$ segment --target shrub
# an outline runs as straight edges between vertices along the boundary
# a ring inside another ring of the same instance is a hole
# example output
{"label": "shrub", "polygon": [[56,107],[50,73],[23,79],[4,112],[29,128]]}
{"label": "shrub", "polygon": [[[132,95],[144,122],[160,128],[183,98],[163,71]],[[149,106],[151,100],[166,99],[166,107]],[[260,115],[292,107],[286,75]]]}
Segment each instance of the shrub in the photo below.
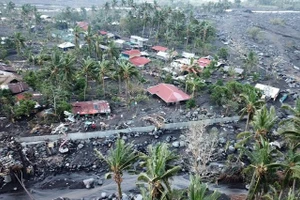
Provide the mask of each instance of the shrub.
{"label": "shrub", "polygon": [[227,59],[229,55],[228,50],[225,48],[221,48],[220,50],[219,48],[218,54],[219,58],[221,58],[227,60]]}
{"label": "shrub", "polygon": [[252,27],[248,29],[247,32],[250,38],[251,38],[256,41],[261,39],[262,35],[262,32],[260,28],[256,27]]}
{"label": "shrub", "polygon": [[283,19],[279,18],[274,18],[270,20],[270,23],[274,25],[284,26],[285,25],[285,21]]}
{"label": "shrub", "polygon": [[190,109],[196,107],[196,103],[195,99],[189,99],[186,103],[187,110],[188,109]]}

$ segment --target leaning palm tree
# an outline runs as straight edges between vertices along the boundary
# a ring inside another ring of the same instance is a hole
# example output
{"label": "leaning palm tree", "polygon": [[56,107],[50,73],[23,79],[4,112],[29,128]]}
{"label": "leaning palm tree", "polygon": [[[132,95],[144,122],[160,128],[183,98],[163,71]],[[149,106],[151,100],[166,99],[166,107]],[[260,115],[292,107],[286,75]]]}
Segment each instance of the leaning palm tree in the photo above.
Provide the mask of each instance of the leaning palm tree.
{"label": "leaning palm tree", "polygon": [[245,130],[246,131],[248,130],[248,126],[256,110],[260,108],[265,102],[262,100],[257,99],[259,98],[259,97],[255,90],[249,90],[248,92],[240,95],[240,96],[243,100],[244,101],[246,106],[241,110],[241,114],[240,119],[242,119],[246,114],[247,116],[247,120]]}
{"label": "leaning palm tree", "polygon": [[120,74],[118,75],[120,76],[123,81],[124,79],[126,91],[126,96],[128,99],[129,89],[130,81],[132,77],[137,77],[139,76],[139,72],[136,67],[132,65],[128,62],[125,62],[123,61],[119,63],[120,70],[119,71]]}
{"label": "leaning palm tree", "polygon": [[190,176],[190,184],[188,190],[188,199],[191,200],[217,200],[222,195],[216,191],[215,190],[212,194],[208,195],[207,194],[208,189],[206,184],[201,183],[201,179],[199,175],[195,175],[197,176]]}
{"label": "leaning palm tree", "polygon": [[85,33],[84,38],[88,46],[89,56],[91,56],[92,52],[92,39],[93,35],[92,32],[91,27],[89,24],[87,31]]}
{"label": "leaning palm tree", "polygon": [[118,190],[118,199],[121,200],[122,198],[122,192],[121,187],[123,171],[124,171],[131,167],[134,161],[138,158],[138,154],[134,151],[133,146],[132,144],[125,144],[125,141],[119,138],[118,138],[115,144],[115,147],[108,150],[107,155],[108,156],[104,156],[99,150],[98,152],[95,148],[96,153],[100,159],[105,161],[109,166],[111,172],[107,173],[104,177],[109,178],[113,175],[114,181],[116,182]]}
{"label": "leaning palm tree", "polygon": [[[261,136],[266,139],[267,135],[277,122],[278,118],[276,114],[275,108],[272,106],[269,111],[266,106],[263,106],[259,111],[258,109],[254,115],[252,122],[250,123],[253,128],[254,132],[254,139],[258,142],[260,142],[260,136]],[[243,144],[247,142],[253,135],[253,133],[248,131],[246,131],[237,135],[237,137],[238,139],[243,138],[243,140],[238,144]]]}
{"label": "leaning palm tree", "polygon": [[21,51],[21,49],[25,47],[25,39],[20,32],[18,32],[14,34],[13,40],[15,47],[17,51],[17,54],[20,55]]}
{"label": "leaning palm tree", "polygon": [[92,76],[93,75],[93,71],[95,66],[95,62],[92,58],[88,57],[87,59],[83,59],[83,63],[81,64],[82,66],[81,73],[84,75],[85,79],[84,96],[84,100],[86,99],[86,95],[88,84],[88,77]]}
{"label": "leaning palm tree", "polygon": [[98,61],[96,65],[97,79],[102,83],[103,93],[105,98],[106,89],[105,91],[105,77],[110,75],[111,71],[112,71],[112,67],[110,62],[107,60],[103,60],[102,62]]}
{"label": "leaning palm tree", "polygon": [[170,194],[171,190],[169,179],[175,175],[180,169],[180,167],[171,165],[173,161],[177,159],[177,156],[175,156],[174,152],[170,151],[168,144],[162,143],[155,146],[150,145],[148,148],[148,155],[144,155],[140,157],[146,162],[143,163],[147,169],[146,173],[141,173],[138,178],[138,181],[142,181],[148,183],[148,191],[152,198],[152,200],[165,199],[163,198],[169,199]]}

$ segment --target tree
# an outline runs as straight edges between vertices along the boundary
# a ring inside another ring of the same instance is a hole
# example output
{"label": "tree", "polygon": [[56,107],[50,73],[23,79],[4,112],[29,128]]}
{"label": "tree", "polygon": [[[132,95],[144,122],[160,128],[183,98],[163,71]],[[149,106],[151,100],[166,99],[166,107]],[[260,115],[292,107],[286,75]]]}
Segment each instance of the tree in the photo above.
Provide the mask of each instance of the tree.
{"label": "tree", "polygon": [[216,191],[209,195],[207,195],[208,188],[206,184],[201,183],[201,179],[199,175],[192,176],[191,174],[190,178],[190,182],[188,190],[188,196],[189,200],[217,200],[222,195]]}
{"label": "tree", "polygon": [[254,52],[252,51],[250,51],[245,60],[244,61],[244,62],[246,66],[250,71],[253,70],[254,67],[258,64],[258,60]]}
{"label": "tree", "polygon": [[8,5],[7,3],[7,10],[10,12],[15,9],[15,3],[12,2],[12,1],[9,1]]}
{"label": "tree", "polygon": [[60,82],[68,88],[68,87],[72,82],[75,75],[75,71],[76,69],[74,65],[76,61],[76,57],[72,54],[68,53],[63,56],[62,65],[60,65],[59,73],[60,75]]}
{"label": "tree", "polygon": [[119,57],[120,52],[118,48],[114,42],[112,41],[111,41],[108,46],[109,47],[105,50],[105,54],[109,57],[107,58],[111,61],[118,59]]}
{"label": "tree", "polygon": [[20,55],[21,53],[21,49],[25,47],[25,39],[20,32],[18,32],[14,34],[13,42],[14,42],[15,47],[17,51],[17,54]]}
{"label": "tree", "polygon": [[93,75],[93,71],[95,66],[95,61],[89,57],[87,59],[83,59],[82,68],[81,73],[84,75],[85,79],[84,97],[84,100],[86,100],[86,95],[88,84],[88,77]]}
{"label": "tree", "polygon": [[88,46],[89,55],[91,58],[92,50],[92,40],[93,36],[91,28],[91,27],[89,24],[87,31],[86,30],[84,38]]}
{"label": "tree", "polygon": [[[277,121],[278,117],[277,117],[275,109],[273,106],[272,106],[269,111],[265,105],[263,107],[255,112],[253,119],[251,123],[252,126],[254,130],[254,139],[258,142],[260,141],[260,137],[262,137],[265,139],[267,139],[267,135],[274,126]],[[250,132],[246,132],[243,132],[238,135],[237,138],[244,138],[242,142],[240,143],[243,143],[247,141],[253,134]]]}
{"label": "tree", "polygon": [[105,156],[99,151],[95,149],[97,156],[98,154],[99,159],[103,160],[109,165],[110,169],[111,172],[105,175],[106,178],[110,178],[113,174],[114,181],[116,182],[118,189],[118,199],[121,200],[122,198],[122,192],[121,187],[123,171],[129,169],[138,157],[138,155],[133,149],[133,145],[131,144],[125,144],[125,141],[119,138],[118,138],[115,144],[114,148],[109,149],[107,153],[107,156]]}
{"label": "tree", "polygon": [[105,39],[101,36],[97,34],[96,33],[93,37],[93,39],[95,42],[95,48],[96,58],[101,61],[103,56],[103,53],[100,47],[100,45],[104,40]]}
{"label": "tree", "polygon": [[146,173],[141,173],[138,178],[138,181],[142,181],[148,183],[148,191],[152,198],[152,200],[157,200],[162,199],[170,195],[171,189],[169,179],[173,176],[180,170],[180,166],[172,166],[172,162],[178,157],[173,153],[175,152],[170,151],[168,145],[164,143],[160,143],[155,146],[148,146],[148,155],[140,156],[144,160],[144,164],[147,168]]}
{"label": "tree", "polygon": [[129,87],[130,81],[132,77],[137,77],[139,76],[139,72],[136,67],[132,65],[128,62],[123,62],[123,61],[119,63],[120,70],[119,71],[119,76],[120,76],[123,81],[124,79],[126,91],[126,97],[128,98],[129,91]]}
{"label": "tree", "polygon": [[28,117],[32,112],[32,111],[34,108],[36,104],[37,103],[31,100],[21,100],[19,103],[19,105],[15,105],[14,108],[14,116],[18,118],[19,117],[23,116],[27,116]]}
{"label": "tree", "polygon": [[246,151],[245,153],[248,157],[250,159],[251,163],[247,168],[245,173],[249,173],[248,170],[253,171],[251,181],[249,186],[249,190],[248,194],[247,199],[260,199],[258,196],[258,192],[261,191],[259,196],[263,196],[267,191],[269,186],[273,181],[272,178],[274,178],[274,173],[276,168],[280,167],[280,164],[276,163],[273,162],[272,154],[273,155],[277,151],[272,148],[271,147],[268,141],[266,141],[261,135],[260,140],[260,142],[255,144],[254,149],[252,152]]}
{"label": "tree", "polygon": [[243,100],[245,102],[245,106],[241,111],[241,115],[240,119],[242,119],[247,113],[247,120],[245,130],[246,131],[248,130],[248,126],[256,110],[260,108],[265,102],[262,100],[257,99],[259,98],[259,97],[255,90],[250,90],[249,89],[248,94],[241,94],[240,96]]}
{"label": "tree", "polygon": [[217,137],[218,133],[217,130],[213,129],[208,133],[204,124],[200,123],[196,123],[198,124],[191,124],[187,132],[186,133],[187,141],[189,141],[186,151],[187,151],[189,160],[189,168],[190,166],[192,172],[198,175],[202,175],[207,172],[207,166],[210,161],[214,149],[217,141]]}
{"label": "tree", "polygon": [[229,55],[228,50],[225,48],[220,48],[218,52],[218,56],[223,59],[226,60],[227,60],[227,59]]}
{"label": "tree", "polygon": [[199,90],[205,86],[205,84],[204,80],[200,79],[202,78],[196,77],[194,78],[188,79],[187,81],[187,85],[191,87],[192,93],[191,97],[194,98],[195,96],[195,91]]}
{"label": "tree", "polygon": [[74,41],[76,49],[80,48],[79,47],[79,42],[80,36],[83,32],[81,28],[82,27],[76,26],[75,27],[73,31],[74,35]]}
{"label": "tree", "polygon": [[109,75],[110,75],[110,74],[112,70],[111,63],[109,61],[105,60],[101,61],[102,62],[98,61],[97,64],[96,68],[97,72],[97,78],[102,84],[103,91],[104,97],[105,99],[105,92],[106,94],[105,85],[105,77]]}

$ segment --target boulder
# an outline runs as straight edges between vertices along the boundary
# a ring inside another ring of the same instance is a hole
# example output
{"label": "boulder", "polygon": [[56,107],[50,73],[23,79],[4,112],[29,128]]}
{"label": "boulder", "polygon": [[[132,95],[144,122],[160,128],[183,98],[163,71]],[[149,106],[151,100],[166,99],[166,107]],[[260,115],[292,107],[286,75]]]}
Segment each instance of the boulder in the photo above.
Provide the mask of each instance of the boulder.
{"label": "boulder", "polygon": [[83,182],[86,188],[88,189],[93,187],[94,185],[94,180],[95,182],[94,178],[91,178],[83,180]]}
{"label": "boulder", "polygon": [[81,142],[77,147],[78,149],[82,149],[84,146]]}
{"label": "boulder", "polygon": [[101,195],[101,197],[102,199],[107,197],[108,196],[106,192],[102,192]]}
{"label": "boulder", "polygon": [[172,146],[176,148],[179,148],[180,146],[180,142],[178,141],[176,141],[172,143]]}

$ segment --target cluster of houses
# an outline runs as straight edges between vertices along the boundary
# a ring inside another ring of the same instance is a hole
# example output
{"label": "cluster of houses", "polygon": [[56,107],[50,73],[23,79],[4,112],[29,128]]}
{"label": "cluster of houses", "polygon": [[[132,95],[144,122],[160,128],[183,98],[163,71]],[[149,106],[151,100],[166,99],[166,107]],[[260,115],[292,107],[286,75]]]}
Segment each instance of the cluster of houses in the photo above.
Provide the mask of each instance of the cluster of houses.
{"label": "cluster of houses", "polygon": [[[213,58],[211,56],[203,57],[198,57],[193,53],[183,52],[179,55],[177,51],[170,50],[166,47],[149,45],[148,39],[132,35],[129,41],[123,40],[118,36],[106,31],[101,30],[97,33],[101,35],[108,41],[114,41],[117,46],[122,50],[119,58],[127,60],[133,65],[139,68],[147,66],[151,61],[151,59],[159,59],[165,61],[166,65],[161,69],[172,74],[175,79],[181,77],[185,81],[185,76],[179,76],[185,73],[199,73],[210,64]],[[29,87],[16,72],[13,68],[0,62],[0,89],[9,89],[16,98],[18,100],[24,99],[24,93],[31,93],[33,98],[37,98],[41,96],[41,94],[31,91]],[[192,97],[175,86],[171,84],[160,83],[160,84],[152,86],[147,89],[148,93],[156,96],[167,104],[174,104],[189,100]],[[108,102],[103,100],[97,100],[95,101],[88,101],[72,103],[72,113],[75,115],[83,115],[106,114],[111,112],[110,106]],[[279,93],[280,89],[258,83],[255,87],[263,91],[265,97],[276,99]],[[72,42],[67,41],[57,46],[64,51],[76,47]],[[83,31],[87,31],[89,24],[86,22],[78,22],[77,25],[82,28]],[[236,74],[243,74],[244,70],[240,68],[232,68]],[[231,67],[218,63],[219,67],[222,65],[224,71],[232,70]],[[99,47],[105,50],[109,47],[102,44]]]}

